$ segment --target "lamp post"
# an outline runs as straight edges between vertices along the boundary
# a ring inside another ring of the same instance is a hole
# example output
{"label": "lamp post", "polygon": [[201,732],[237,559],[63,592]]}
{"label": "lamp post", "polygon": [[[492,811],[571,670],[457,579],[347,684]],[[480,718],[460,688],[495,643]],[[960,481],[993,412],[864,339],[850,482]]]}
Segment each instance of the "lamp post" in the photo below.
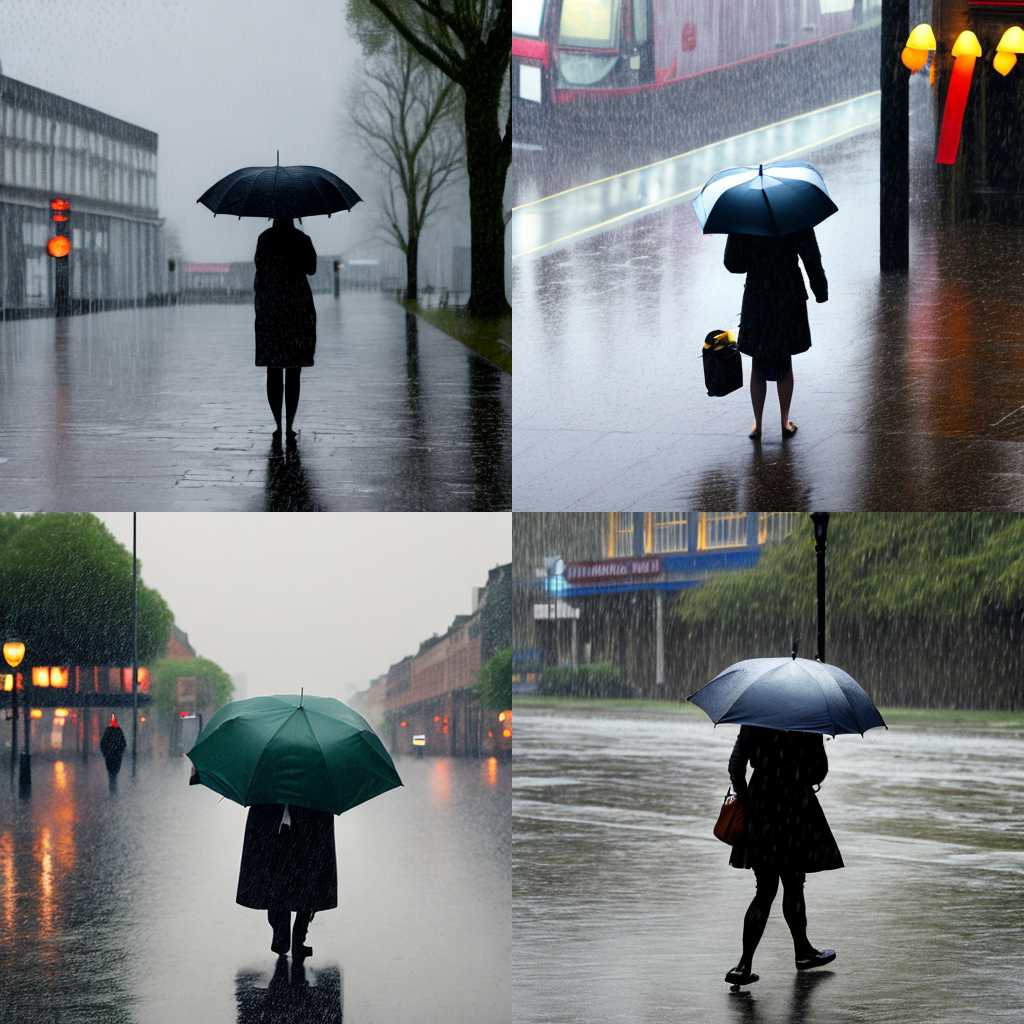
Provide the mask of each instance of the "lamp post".
{"label": "lamp post", "polygon": [[[3,645],[3,654],[5,663],[13,670],[17,669],[22,663],[25,652],[25,646],[23,642],[16,640],[8,640]],[[18,708],[17,685],[17,672],[13,671],[12,702],[12,736],[11,759],[11,771],[13,772],[17,748],[17,726]]]}
{"label": "lamp post", "polygon": [[813,524],[817,565],[817,660],[822,663],[825,659],[825,558],[827,539],[827,533],[830,513],[811,513]]}
{"label": "lamp post", "polygon": [[132,634],[133,650],[132,673],[133,716],[132,745],[133,772],[137,753],[138,699],[138,646],[137,642],[138,626],[138,592],[137,583],[136,524],[137,514],[132,512],[132,533],[133,541],[132,564]]}
{"label": "lamp post", "polygon": [[555,579],[564,573],[564,562],[559,556],[545,558],[545,566],[547,577],[547,592],[548,596],[549,622],[553,622],[554,636],[555,666],[559,666],[560,658],[558,628],[558,592],[555,585]]}

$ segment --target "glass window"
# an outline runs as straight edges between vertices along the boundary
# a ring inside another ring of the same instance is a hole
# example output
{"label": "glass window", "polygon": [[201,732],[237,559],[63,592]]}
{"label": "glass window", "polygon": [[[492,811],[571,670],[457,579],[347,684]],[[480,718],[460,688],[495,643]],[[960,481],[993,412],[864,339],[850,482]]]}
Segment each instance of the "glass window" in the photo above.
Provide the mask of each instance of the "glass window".
{"label": "glass window", "polygon": [[759,516],[759,543],[763,544],[781,541],[793,531],[798,528],[801,519],[806,513],[792,512],[773,512],[769,513],[761,512]]}
{"label": "glass window", "polygon": [[546,0],[517,0],[513,5],[512,35],[539,37],[541,30]]}
{"label": "glass window", "polygon": [[748,513],[744,512],[718,512],[716,513],[701,513],[698,545],[701,550],[747,546],[747,534]]}
{"label": "glass window", "polygon": [[687,512],[656,512],[646,514],[645,525],[645,552],[650,553],[685,552],[688,548]]}
{"label": "glass window", "polygon": [[559,30],[559,42],[566,45],[609,48],[616,45],[618,37],[619,11],[619,0],[563,0]]}
{"label": "glass window", "polygon": [[606,549],[608,557],[614,557],[629,556],[633,554],[633,539],[634,531],[633,514],[628,512],[608,513],[608,533],[606,539]]}

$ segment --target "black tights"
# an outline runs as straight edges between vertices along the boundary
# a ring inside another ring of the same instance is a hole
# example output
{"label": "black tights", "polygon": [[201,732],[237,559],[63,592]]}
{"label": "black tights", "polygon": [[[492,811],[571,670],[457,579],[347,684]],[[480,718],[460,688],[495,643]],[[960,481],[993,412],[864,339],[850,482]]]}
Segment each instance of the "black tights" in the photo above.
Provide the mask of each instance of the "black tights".
{"label": "black tights", "polygon": [[288,367],[286,371],[278,367],[267,367],[267,396],[279,433],[281,428],[282,395],[285,401],[287,430],[292,431],[294,420],[298,405],[300,390],[300,367]]}
{"label": "black tights", "polygon": [[743,951],[741,963],[750,969],[755,951],[761,939],[781,880],[784,888],[783,913],[794,943],[796,957],[808,955],[812,948],[806,936],[806,912],[803,891],[805,877],[803,872],[779,872],[773,869],[755,869],[756,893],[745,915],[743,933]]}
{"label": "black tights", "polygon": [[[279,939],[282,945],[288,946],[290,919],[290,910],[284,910],[268,909],[268,920],[274,931],[275,942]],[[304,944],[309,924],[313,916],[313,911],[295,911],[294,931],[292,937],[292,948]]]}

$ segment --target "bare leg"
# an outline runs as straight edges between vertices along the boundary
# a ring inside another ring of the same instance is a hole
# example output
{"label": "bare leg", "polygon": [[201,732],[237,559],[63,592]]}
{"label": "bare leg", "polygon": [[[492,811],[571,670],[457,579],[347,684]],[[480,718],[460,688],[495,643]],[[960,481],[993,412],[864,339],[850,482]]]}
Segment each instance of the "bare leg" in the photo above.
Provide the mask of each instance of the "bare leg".
{"label": "bare leg", "polygon": [[791,426],[789,419],[789,413],[794,387],[794,376],[792,370],[783,378],[780,378],[777,385],[780,407],[782,430],[789,430]]}
{"label": "bare leg", "polygon": [[267,397],[276,425],[276,431],[280,435],[281,427],[281,414],[283,390],[283,370],[275,367],[267,367]]}
{"label": "bare leg", "polygon": [[763,410],[766,397],[766,382],[756,370],[752,369],[750,381],[750,392],[755,420],[753,429],[752,436],[760,436],[762,426]]}
{"label": "bare leg", "polygon": [[294,434],[293,425],[299,401],[301,367],[289,367],[286,372],[285,383],[286,424],[289,435]]}

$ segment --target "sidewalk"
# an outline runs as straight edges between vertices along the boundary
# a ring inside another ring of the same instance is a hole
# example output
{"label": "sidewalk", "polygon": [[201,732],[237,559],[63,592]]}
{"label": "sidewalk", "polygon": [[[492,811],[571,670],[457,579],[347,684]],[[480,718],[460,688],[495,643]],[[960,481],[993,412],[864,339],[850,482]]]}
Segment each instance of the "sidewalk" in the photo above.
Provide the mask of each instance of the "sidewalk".
{"label": "sidewalk", "polygon": [[273,422],[265,398],[265,371],[253,366],[252,308],[248,305],[194,306],[117,311],[62,320],[28,320],[0,324],[0,507],[9,510],[471,510],[510,507],[509,411],[512,384],[506,375],[380,293],[349,292],[339,300],[319,295],[316,367],[303,372],[297,452],[283,459],[270,451]]}
{"label": "sidewalk", "polygon": [[817,231],[830,286],[829,303],[808,305],[814,348],[794,360],[796,385],[792,416],[801,428],[795,440],[781,445],[774,388],[766,404],[765,441],[757,447],[746,437],[752,418],[746,390],[718,400],[706,397],[698,353],[707,330],[737,325],[743,280],[724,271],[724,237],[701,235],[688,202],[680,202],[606,231],[515,261],[513,279],[518,356],[514,409],[514,508],[524,510],[684,507],[786,509],[1024,509],[1024,274],[1024,230],[994,224],[941,232],[927,221],[932,206],[925,187],[932,171],[930,147],[915,134],[910,145],[913,159],[911,269],[908,279],[878,275],[878,131],[873,129],[803,155],[824,171],[840,210]]}

